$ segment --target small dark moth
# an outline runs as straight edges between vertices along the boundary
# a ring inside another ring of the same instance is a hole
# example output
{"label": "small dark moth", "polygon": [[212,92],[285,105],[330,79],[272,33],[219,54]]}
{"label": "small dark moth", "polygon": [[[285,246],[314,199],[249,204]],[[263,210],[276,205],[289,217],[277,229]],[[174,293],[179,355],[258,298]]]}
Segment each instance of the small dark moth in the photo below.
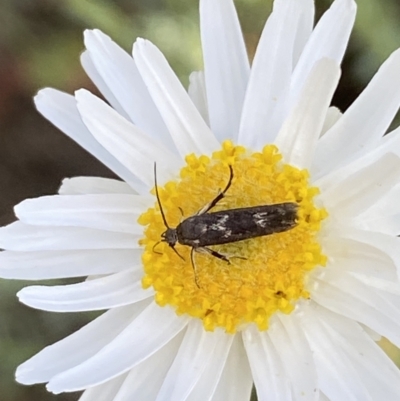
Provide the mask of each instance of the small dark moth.
{"label": "small dark moth", "polygon": [[166,242],[183,261],[184,259],[175,248],[176,243],[191,247],[191,260],[195,275],[195,283],[199,288],[196,272],[196,267],[194,259],[194,252],[206,253],[230,264],[228,256],[213,250],[209,246],[231,243],[287,231],[297,226],[297,215],[298,203],[288,202],[283,203],[224,210],[216,212],[208,212],[222,200],[230,187],[234,176],[232,166],[229,166],[230,176],[227,184],[223,191],[219,191],[215,198],[196,213],[180,222],[176,228],[169,227],[164,214],[158,191],[156,175],[156,165],[154,165],[156,195],[163,221],[167,229],[161,235],[161,242]]}

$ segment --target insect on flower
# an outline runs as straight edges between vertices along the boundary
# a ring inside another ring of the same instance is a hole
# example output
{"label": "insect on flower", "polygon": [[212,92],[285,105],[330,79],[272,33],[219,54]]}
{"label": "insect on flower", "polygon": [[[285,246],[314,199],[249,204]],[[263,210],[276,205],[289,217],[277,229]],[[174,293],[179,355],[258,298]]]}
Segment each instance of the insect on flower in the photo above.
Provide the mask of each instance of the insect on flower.
{"label": "insect on flower", "polygon": [[[227,185],[212,201],[208,203],[194,215],[184,219],[176,228],[171,228],[167,223],[158,192],[156,173],[156,165],[154,165],[156,195],[163,221],[167,229],[161,235],[161,242],[166,242],[183,261],[184,259],[175,248],[176,243],[191,247],[190,257],[195,275],[196,285],[199,287],[196,271],[196,266],[194,258],[194,252],[205,253],[229,263],[230,261],[228,256],[209,248],[209,246],[226,244],[287,231],[297,226],[297,203],[289,202],[224,210],[209,213],[224,197],[231,185],[234,177],[233,168],[229,164],[230,175]],[[233,256],[239,258],[241,256]]]}

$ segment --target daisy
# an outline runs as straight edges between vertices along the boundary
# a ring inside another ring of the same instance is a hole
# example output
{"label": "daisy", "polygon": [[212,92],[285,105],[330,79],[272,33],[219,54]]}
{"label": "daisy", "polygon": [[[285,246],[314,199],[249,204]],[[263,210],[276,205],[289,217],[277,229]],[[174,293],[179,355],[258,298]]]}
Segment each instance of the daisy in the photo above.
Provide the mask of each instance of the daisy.
{"label": "daisy", "polygon": [[[356,6],[352,0],[336,0],[313,29],[314,8],[312,0],[276,0],[250,67],[232,0],[200,0],[204,72],[193,72],[187,93],[158,49],[152,43],[139,38],[134,45],[132,58],[100,31],[86,31],[82,65],[109,103],[81,89],[73,96],[51,89],[41,90],[34,101],[44,116],[115,172],[123,181],[89,177],[65,179],[58,195],[26,200],[14,208],[19,221],[0,229],[0,276],[7,278],[30,280],[88,276],[86,280],[73,285],[25,287],[18,295],[22,302],[34,308],[58,312],[108,310],[99,317],[70,336],[44,349],[17,369],[17,380],[23,384],[46,383],[48,390],[55,393],[85,390],[80,401],[248,400],[254,382],[259,400],[281,401],[399,400],[400,372],[375,342],[382,335],[400,347],[400,286],[399,282],[400,184],[399,132],[384,135],[400,105],[400,51],[390,56],[361,95],[344,114],[329,106],[340,75],[340,64],[354,22]],[[209,212],[278,204],[295,205],[296,217],[286,231],[211,247],[213,252],[191,252],[191,247],[164,237],[168,227],[173,229],[206,207],[225,187],[222,198]],[[159,203],[154,188],[154,163],[156,163]]]}

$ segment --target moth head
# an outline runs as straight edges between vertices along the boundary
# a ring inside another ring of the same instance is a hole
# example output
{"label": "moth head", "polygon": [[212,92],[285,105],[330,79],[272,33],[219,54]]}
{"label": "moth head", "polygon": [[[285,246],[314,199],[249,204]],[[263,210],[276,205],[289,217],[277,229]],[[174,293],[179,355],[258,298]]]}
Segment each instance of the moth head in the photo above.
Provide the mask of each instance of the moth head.
{"label": "moth head", "polygon": [[166,242],[172,247],[174,247],[177,241],[178,241],[177,232],[175,228],[170,228],[168,227],[166,231],[164,231],[161,235],[162,240],[160,241]]}
{"label": "moth head", "polygon": [[185,260],[182,255],[181,256],[175,248],[175,246],[178,240],[177,232],[175,228],[170,228],[168,227],[166,231],[161,234],[161,241],[164,242],[168,243],[168,244],[179,257],[183,260]]}

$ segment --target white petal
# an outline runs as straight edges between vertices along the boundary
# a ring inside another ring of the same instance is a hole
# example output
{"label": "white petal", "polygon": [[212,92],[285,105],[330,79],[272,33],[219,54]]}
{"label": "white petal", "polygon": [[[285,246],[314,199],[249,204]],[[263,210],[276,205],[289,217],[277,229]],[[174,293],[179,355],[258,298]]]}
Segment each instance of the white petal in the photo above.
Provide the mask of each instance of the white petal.
{"label": "white petal", "polygon": [[97,69],[91,57],[90,52],[86,50],[82,53],[80,58],[81,64],[86,73],[93,83],[94,83],[101,93],[117,112],[127,119],[130,119],[129,116],[123,108],[115,97],[111,89],[109,88]]}
{"label": "white petal", "polygon": [[214,395],[211,401],[238,401],[249,400],[253,383],[249,364],[241,336],[236,335],[233,341],[229,355],[221,378]]}
{"label": "white petal", "polygon": [[76,106],[76,101],[73,96],[54,89],[47,88],[38,92],[35,98],[35,104],[39,112],[47,119],[67,135],[104,164],[136,190],[142,194],[145,188],[134,175],[103,147],[91,134],[82,121]]}
{"label": "white petal", "polygon": [[330,129],[335,125],[342,116],[343,115],[341,111],[336,107],[332,106],[333,107],[329,107],[321,132],[321,136],[322,136]]}
{"label": "white petal", "polygon": [[349,226],[341,226],[333,226],[329,228],[331,238],[336,237],[352,240],[363,243],[377,249],[391,259],[400,274],[400,252],[398,251],[400,243],[400,238],[385,234],[357,229]]}
{"label": "white petal", "polygon": [[368,335],[369,335],[374,342],[377,342],[382,340],[382,336],[378,333],[366,326],[360,323],[360,325],[366,333]]}
{"label": "white petal", "polygon": [[299,102],[285,122],[278,135],[275,142],[283,155],[286,162],[301,168],[308,168],[311,163],[319,136],[325,119],[326,113],[340,77],[340,68],[334,61],[327,59],[321,59],[314,67],[304,87]]}
{"label": "white petal", "polygon": [[182,158],[193,152],[197,154],[209,154],[219,148],[219,144],[208,126],[203,119],[165,58],[159,50],[150,42],[139,38],[135,43],[133,53],[137,66],[146,85],[167,126],[177,148]]}
{"label": "white petal", "polygon": [[75,277],[116,273],[127,269],[134,266],[138,268],[142,265],[141,261],[142,249],[99,249],[97,250],[82,250],[21,252],[7,251],[0,252],[0,277],[9,279],[38,280]]}
{"label": "white petal", "polygon": [[138,128],[120,115],[103,101],[85,90],[82,89],[74,93],[77,101],[77,106],[83,121],[94,137],[130,171],[149,187],[154,186],[154,163],[157,162],[159,169],[160,181],[165,181],[172,177],[179,169],[181,163],[175,155],[171,153],[154,139],[149,137]]}
{"label": "white petal", "polygon": [[396,215],[400,213],[400,204],[398,200],[400,199],[400,184],[394,186],[389,192],[378,201],[371,206],[363,215],[366,220],[375,219]]}
{"label": "white petal", "polygon": [[364,168],[371,165],[382,157],[389,153],[395,153],[400,157],[400,152],[396,153],[396,151],[400,146],[400,129],[398,129],[384,136],[376,147],[365,154],[352,161],[352,162],[327,173],[315,174],[319,177],[313,183],[320,189],[322,193],[327,189],[336,185],[337,185],[351,175],[357,173]]}
{"label": "white petal", "polygon": [[[356,219],[358,220],[353,220],[352,224],[355,224],[359,227],[364,227],[372,231],[377,231],[386,233],[396,235],[400,232],[400,205],[399,201],[400,193],[400,185],[396,184],[389,191]],[[388,140],[386,144],[395,150],[398,145],[400,145],[400,135],[393,137],[394,141]]]}
{"label": "white petal", "polygon": [[[164,146],[171,150],[175,150],[172,143],[171,138],[158,110],[155,105],[143,81],[132,57],[121,48],[106,35],[100,31],[96,30],[86,30],[84,35],[85,39],[85,45],[89,52],[92,61],[98,73],[107,85],[108,91],[102,92],[112,105],[119,111],[117,106],[120,105],[124,111],[123,116],[128,115],[130,120],[139,128],[154,138],[157,142],[161,142]],[[112,95],[111,98],[107,96],[110,91]],[[117,103],[113,103],[113,98],[116,99]]]}
{"label": "white petal", "polygon": [[205,122],[209,125],[209,116],[208,111],[207,96],[205,84],[205,79],[203,71],[195,71],[190,74],[189,79],[189,84],[188,93],[192,101],[201,115]]}
{"label": "white petal", "polygon": [[291,395],[289,378],[286,375],[278,351],[274,346],[267,332],[260,332],[253,324],[243,331],[243,339],[257,392],[258,401],[287,401],[292,399]]}
{"label": "white petal", "polygon": [[124,382],[115,398],[111,401],[130,401],[134,400],[153,401],[155,400],[166,375],[178,351],[179,346],[182,341],[183,333],[181,332],[162,348],[138,365],[131,369],[128,376]]}
{"label": "white petal", "polygon": [[16,379],[19,383],[26,384],[30,384],[46,382],[56,375],[85,361],[94,355],[110,342],[114,340],[148,304],[147,300],[143,302],[111,310],[105,313],[101,316],[71,335],[56,343],[47,347],[17,368]]}
{"label": "white petal", "polygon": [[28,199],[15,206],[14,210],[16,215],[22,223],[44,226],[71,226],[92,228],[117,232],[130,233],[138,235],[143,232],[143,227],[139,226],[137,220],[142,213],[155,202],[151,196],[125,195],[103,194],[101,195],[80,195],[46,196],[34,199]]}
{"label": "white petal", "polygon": [[311,345],[314,349],[322,390],[332,400],[352,400],[356,401],[363,400],[383,400],[394,401],[398,400],[400,384],[400,371],[389,358],[356,322],[342,317],[312,303],[308,308],[304,307],[304,317],[302,321]]}
{"label": "white petal", "polygon": [[20,222],[16,222],[7,226],[0,228],[0,248],[15,251],[65,250],[106,249],[134,249],[139,247],[138,242],[142,235],[137,235],[99,230],[77,227],[43,227],[26,225]]}
{"label": "white petal", "polygon": [[394,236],[400,235],[400,214],[395,214],[397,215],[393,215],[375,218],[370,219],[368,216],[364,215],[359,216],[357,219],[352,221],[352,226],[369,231],[373,231]]}
{"label": "white petal", "polygon": [[123,194],[136,194],[136,192],[128,185],[124,182],[113,179],[98,177],[75,177],[71,178],[64,178],[58,192],[61,195],[94,194],[106,194],[110,193]]}
{"label": "white petal", "polygon": [[[201,321],[196,319],[191,321],[186,331],[185,336],[174,361],[165,379],[157,397],[157,401],[172,400],[181,401],[193,399],[189,396],[196,386],[206,369],[212,369],[211,363],[213,360],[213,355],[218,355],[223,358],[223,368],[233,337],[226,334],[223,330],[219,329],[212,332],[206,332]],[[193,400],[200,400],[194,396]],[[219,375],[223,369],[221,367]]]}
{"label": "white petal", "polygon": [[292,316],[277,314],[275,319],[272,321],[268,330],[269,336],[275,348],[279,354],[287,376],[290,380],[290,385],[292,392],[292,397],[293,401],[314,401],[318,400],[318,383],[317,374],[311,350],[305,335],[297,321]]}
{"label": "white petal", "polygon": [[124,382],[126,378],[127,374],[124,374],[110,381],[105,383],[98,386],[93,387],[85,391],[78,401],[113,401],[121,386]]}
{"label": "white petal", "polygon": [[357,218],[358,215],[362,213],[386,195],[399,181],[400,169],[400,158],[394,154],[388,153],[377,161],[357,172],[348,176],[342,181],[333,186],[325,189],[321,194],[320,198],[324,205],[330,212],[335,219],[346,222],[350,219]]}
{"label": "white petal", "polygon": [[302,53],[293,73],[291,87],[289,106],[289,110],[296,105],[303,87],[312,69],[319,59],[326,58],[332,59],[340,66],[344,54],[355,19],[356,9],[356,3],[352,0],[335,0],[331,7],[322,17],[313,31]]}
{"label": "white petal", "polygon": [[188,401],[199,401],[212,400],[222,375],[224,368],[228,362],[227,363],[228,356],[231,350],[232,343],[235,337],[232,335],[224,333],[225,337],[215,348],[211,354],[211,358],[209,358],[207,366],[200,378],[194,387],[190,395],[185,399]]}
{"label": "white petal", "polygon": [[200,13],[201,35],[208,102],[211,128],[219,140],[230,139],[236,140],[238,133],[242,107],[250,71],[249,62],[243,37],[235,8],[232,0],[200,0]]}
{"label": "white petal", "polygon": [[303,50],[312,32],[314,26],[314,22],[315,6],[313,0],[299,0],[298,2],[301,8],[300,13],[300,17],[297,29],[295,40],[293,59],[294,66],[296,65]]}
{"label": "white petal", "polygon": [[338,123],[333,126],[331,130],[324,135],[319,142],[315,160],[313,166],[313,170],[320,173],[333,170],[337,166],[356,158],[357,154],[363,153],[376,146],[379,140],[385,133],[400,107],[400,76],[398,72],[400,68],[400,49],[392,54],[375,75],[367,87],[344,114]]}
{"label": "white petal", "polygon": [[319,274],[312,274],[312,280],[313,284],[310,289],[311,298],[316,302],[326,308],[349,318],[360,322],[369,327],[373,330],[386,337],[395,344],[400,345],[400,308],[391,306],[387,299],[372,287],[367,285],[356,279],[353,275],[340,272],[341,266],[339,263],[332,263],[326,269]]}
{"label": "white petal", "polygon": [[91,311],[96,310],[103,310],[128,305],[153,296],[153,290],[143,290],[140,279],[143,277],[143,272],[139,269],[129,269],[129,270],[103,277],[82,282],[77,284],[54,286],[34,286],[26,287],[20,291],[17,295],[21,302],[31,307],[38,309],[56,312]]}
{"label": "white petal", "polygon": [[[321,268],[313,271],[310,275],[310,284],[316,294],[321,295],[325,305],[330,302],[329,297],[336,293],[336,297],[343,297],[336,287],[340,287],[339,291],[347,293],[344,297],[344,303],[351,296],[359,307],[354,307],[352,313],[364,315],[368,314],[366,319],[373,322],[374,327],[380,328],[385,327],[385,333],[394,332],[396,337],[398,333],[397,323],[393,328],[393,315],[400,314],[400,282],[394,265],[390,258],[382,252],[368,245],[352,240],[333,237],[323,241],[324,250],[329,257],[331,268]],[[365,307],[370,301],[374,304],[373,308]],[[366,318],[359,317],[355,320],[361,321]],[[346,282],[342,287],[340,280]],[[339,301],[335,298],[332,305]],[[357,294],[356,288],[361,288]],[[326,291],[322,289],[328,287]]]}
{"label": "white petal", "polygon": [[274,9],[265,26],[254,58],[242,112],[238,142],[254,149],[260,149],[264,145],[273,141],[276,135],[276,127],[273,119],[276,104],[287,96],[292,70],[293,49],[298,25],[302,15],[299,0],[275,0]]}
{"label": "white petal", "polygon": [[187,325],[188,318],[176,315],[175,311],[168,307],[161,308],[153,302],[131,323],[116,337],[92,357],[84,361],[79,365],[52,378],[47,386],[48,390],[54,393],[77,391],[105,382],[127,371],[143,361],[165,345]]}
{"label": "white petal", "polygon": [[[396,297],[400,295],[400,282],[396,279],[393,281],[387,281],[387,280],[369,276],[362,273],[354,272],[350,272],[351,279],[355,278],[357,281],[374,290],[379,290],[376,292],[382,292],[387,295],[392,294],[396,296]],[[347,277],[348,272],[345,272]]]}
{"label": "white petal", "polygon": [[[329,258],[340,266],[340,270],[344,270],[355,273],[360,273],[369,277],[379,279],[383,279],[387,281],[397,281],[397,276],[396,267],[389,255],[374,246],[374,244],[368,244],[352,239],[339,237],[332,235],[327,238],[323,238],[322,244],[324,251],[329,257]],[[323,272],[326,269],[321,268]]]}
{"label": "white petal", "polygon": [[343,400],[350,401],[373,401],[369,395],[367,389],[349,360],[348,356],[337,343],[339,334],[335,335],[322,324],[315,315],[315,308],[311,308],[306,305],[302,305],[302,312],[299,321],[305,331],[314,354],[314,359],[317,367],[319,379],[319,385],[322,391],[333,401],[339,401]]}
{"label": "white petal", "polygon": [[[400,127],[397,127],[397,128],[384,135],[379,141],[379,145],[378,146],[382,148],[389,149],[394,153],[395,153],[400,156],[400,146],[397,146],[397,142],[400,141]],[[390,145],[395,143],[394,147]],[[367,153],[371,153],[372,149]]]}

